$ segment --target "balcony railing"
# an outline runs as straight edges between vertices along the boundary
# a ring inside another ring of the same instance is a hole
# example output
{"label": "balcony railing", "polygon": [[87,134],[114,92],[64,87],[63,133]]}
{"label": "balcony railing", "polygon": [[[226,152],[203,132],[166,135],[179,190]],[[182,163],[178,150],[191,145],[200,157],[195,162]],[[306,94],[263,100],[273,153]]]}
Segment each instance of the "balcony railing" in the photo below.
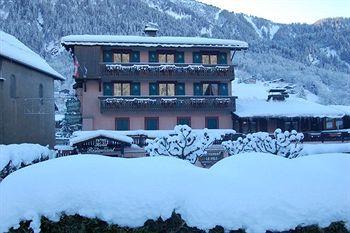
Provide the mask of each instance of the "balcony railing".
{"label": "balcony railing", "polygon": [[111,75],[128,74],[132,73],[137,74],[146,74],[148,73],[169,75],[179,73],[183,74],[196,75],[200,74],[217,75],[234,75],[234,65],[223,64],[211,65],[198,64],[180,63],[172,64],[150,63],[100,63],[100,71],[101,75]]}
{"label": "balcony railing", "polygon": [[219,109],[233,111],[235,110],[235,101],[236,97],[232,96],[142,96],[138,97],[134,96],[112,96],[114,97],[102,96],[104,97],[99,97],[100,101],[100,108],[101,112],[116,111],[120,110],[124,111],[133,110],[160,110],[164,111],[169,110],[195,110],[206,110]]}

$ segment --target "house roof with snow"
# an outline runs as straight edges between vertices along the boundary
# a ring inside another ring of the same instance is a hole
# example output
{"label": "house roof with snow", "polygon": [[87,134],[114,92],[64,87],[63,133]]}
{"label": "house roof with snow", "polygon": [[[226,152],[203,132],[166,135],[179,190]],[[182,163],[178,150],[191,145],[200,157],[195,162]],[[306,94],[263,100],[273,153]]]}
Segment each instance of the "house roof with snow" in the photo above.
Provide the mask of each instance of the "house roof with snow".
{"label": "house roof with snow", "polygon": [[46,74],[55,79],[60,80],[64,80],[64,77],[56,71],[41,57],[13,36],[4,32],[0,30],[0,56],[16,62],[30,68]]}
{"label": "house roof with snow", "polygon": [[313,101],[315,98],[311,93],[307,93],[307,99],[298,98],[296,95],[292,95],[284,101],[272,101],[274,100],[267,101],[269,93],[268,91],[272,88],[277,88],[279,84],[263,82],[258,81],[256,84],[235,83],[233,86],[233,94],[237,96],[236,105],[236,110],[234,114],[240,117],[319,117],[342,118],[346,113],[343,107],[343,109],[325,105],[319,104]]}
{"label": "house roof with snow", "polygon": [[152,37],[146,36],[137,36],[115,35],[70,35],[62,38],[61,42],[64,46],[75,45],[85,45],[89,46],[96,45],[119,46],[131,46],[154,47],[203,47],[224,48],[228,48],[233,50],[237,50],[248,49],[248,44],[242,41],[225,39],[219,39],[199,37],[181,37],[159,36]]}
{"label": "house roof with snow", "polygon": [[329,106],[323,105],[309,101],[299,98],[291,98],[284,101],[268,101],[261,99],[241,99],[237,98],[237,104],[235,114],[240,117],[319,117],[342,118],[345,114],[344,112]]}
{"label": "house roof with snow", "polygon": [[72,146],[78,143],[89,140],[94,138],[101,137],[111,138],[112,139],[127,143],[127,144],[131,144],[133,143],[133,139],[130,137],[123,134],[118,131],[106,130],[96,130],[94,131],[78,131],[74,132],[73,136],[74,137],[70,138],[70,145]]}

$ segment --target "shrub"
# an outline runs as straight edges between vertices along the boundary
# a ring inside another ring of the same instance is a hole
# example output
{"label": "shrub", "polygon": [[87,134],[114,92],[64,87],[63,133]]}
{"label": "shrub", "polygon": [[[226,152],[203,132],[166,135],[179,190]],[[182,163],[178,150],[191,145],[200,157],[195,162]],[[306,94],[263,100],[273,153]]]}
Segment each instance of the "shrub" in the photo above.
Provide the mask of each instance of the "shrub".
{"label": "shrub", "polygon": [[235,141],[228,141],[222,142],[223,147],[226,149],[231,156],[245,152],[259,152],[275,154],[281,156],[288,158],[295,158],[299,156],[303,146],[301,142],[305,136],[301,133],[297,133],[295,130],[282,132],[282,129],[276,129],[274,133],[273,139],[268,133],[264,132],[260,132],[249,134],[244,138],[240,137]]}
{"label": "shrub", "polygon": [[198,157],[206,154],[206,149],[216,140],[220,139],[222,136],[214,133],[208,133],[207,128],[202,131],[194,132],[189,126],[185,125],[179,125],[174,127],[174,133],[167,135],[168,136],[159,137],[153,140],[146,140],[147,145],[145,149],[150,156],[171,156],[190,161],[193,165],[196,162]]}

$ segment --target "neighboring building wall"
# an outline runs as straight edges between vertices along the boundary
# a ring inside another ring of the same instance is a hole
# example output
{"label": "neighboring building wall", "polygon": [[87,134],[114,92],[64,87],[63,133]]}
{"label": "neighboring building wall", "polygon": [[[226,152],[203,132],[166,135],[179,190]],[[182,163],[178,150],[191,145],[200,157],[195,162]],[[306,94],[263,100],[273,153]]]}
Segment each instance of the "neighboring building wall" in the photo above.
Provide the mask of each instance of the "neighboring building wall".
{"label": "neighboring building wall", "polygon": [[[54,79],[46,75],[5,59],[4,58],[1,71],[2,76],[5,80],[0,82],[0,104],[1,108],[0,121],[0,144],[23,143],[37,143],[43,145],[47,145],[54,146],[55,138],[54,103],[53,99],[54,83]],[[43,95],[43,101],[39,101],[39,87],[42,83]],[[15,87],[11,87],[11,78],[12,74],[15,78]],[[15,88],[12,90],[16,93],[11,93],[11,88]]]}

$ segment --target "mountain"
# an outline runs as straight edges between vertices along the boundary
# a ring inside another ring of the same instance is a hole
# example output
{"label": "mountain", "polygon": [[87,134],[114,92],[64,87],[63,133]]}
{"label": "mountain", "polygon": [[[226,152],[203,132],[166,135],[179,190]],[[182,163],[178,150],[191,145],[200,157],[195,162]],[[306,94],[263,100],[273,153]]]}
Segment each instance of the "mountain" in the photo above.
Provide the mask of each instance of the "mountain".
{"label": "mountain", "polygon": [[[296,85],[301,89],[306,89],[319,96],[320,101],[324,103],[341,104],[350,104],[350,96],[349,92],[350,84],[350,18],[323,19],[311,25],[305,24],[280,24],[264,19],[239,13],[234,13],[191,0],[59,0],[0,0],[0,29],[15,36],[27,45],[47,59],[51,65],[63,74],[70,78],[72,71],[71,59],[60,45],[60,37],[71,34],[125,34],[140,35],[145,24],[152,21],[159,25],[161,35],[186,36],[200,36],[237,39],[247,41],[250,45],[250,49],[246,52],[237,53],[234,58],[234,62],[238,65],[237,77],[243,80],[252,77],[263,80],[272,80],[281,78]],[[71,85],[71,77],[63,87]]]}

